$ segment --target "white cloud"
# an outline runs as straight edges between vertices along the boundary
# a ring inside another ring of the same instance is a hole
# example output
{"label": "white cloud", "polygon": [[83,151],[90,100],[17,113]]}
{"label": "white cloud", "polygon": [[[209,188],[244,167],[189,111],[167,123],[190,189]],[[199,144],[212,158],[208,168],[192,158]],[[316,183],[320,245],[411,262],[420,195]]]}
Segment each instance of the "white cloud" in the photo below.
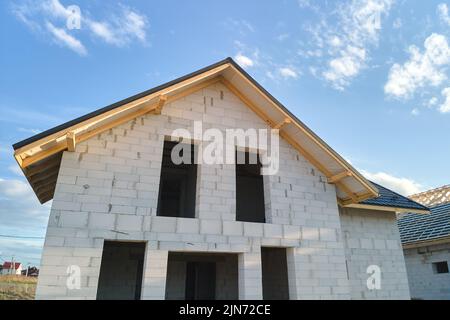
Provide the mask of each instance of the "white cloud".
{"label": "white cloud", "polygon": [[442,90],[442,95],[443,95],[445,99],[443,104],[439,107],[439,111],[442,113],[449,113],[450,111],[450,87],[448,87]]}
{"label": "white cloud", "polygon": [[411,112],[411,113],[413,116],[417,116],[421,113],[420,112],[418,108],[413,108]]}
{"label": "white cloud", "polygon": [[69,48],[77,53],[82,56],[83,56],[87,55],[87,51],[84,45],[77,39],[73,36],[67,33],[64,29],[56,27],[50,22],[47,22],[46,25],[47,30],[52,34],[57,43],[58,43]]}
{"label": "white cloud", "polygon": [[348,84],[348,81],[359,73],[363,65],[366,58],[366,52],[364,48],[360,48],[351,46],[348,46],[344,52],[346,53],[339,57],[334,59],[329,62],[329,69],[323,73],[323,76],[329,81],[333,83],[336,87],[341,89]]}
{"label": "white cloud", "polygon": [[428,108],[432,108],[434,106],[438,103],[438,99],[435,97],[431,97],[433,98],[430,98],[428,102],[427,101],[426,105]]}
{"label": "white cloud", "polygon": [[146,43],[146,31],[148,24],[147,17],[127,8],[124,8],[121,16],[115,18],[108,21],[98,21],[90,19],[85,19],[83,20],[93,34],[109,44],[112,44],[120,47],[129,44],[135,39],[144,44]]}
{"label": "white cloud", "polygon": [[351,82],[358,75],[365,69],[370,58],[370,49],[378,45],[380,32],[382,27],[381,22],[381,17],[389,13],[394,0],[353,0],[348,2],[337,2],[337,8],[331,11],[332,15],[326,15],[315,27],[309,28],[313,39],[313,45],[320,49],[324,52],[324,60],[319,60],[320,64],[326,66],[321,68],[321,76],[326,80],[335,88],[341,90],[345,89]]}
{"label": "white cloud", "polygon": [[394,176],[384,172],[372,173],[364,170],[360,170],[363,175],[368,179],[383,186],[396,192],[402,195],[407,196],[418,193],[424,191],[424,186],[417,182],[411,179],[407,178],[403,178]]}
{"label": "white cloud", "polygon": [[28,184],[20,180],[7,180],[0,178],[0,194],[9,198],[16,198],[20,199],[21,198],[30,196],[31,192],[32,192],[31,189]]}
{"label": "white cloud", "polygon": [[255,64],[253,60],[247,56],[244,55],[240,53],[238,53],[234,58],[238,64],[244,68],[252,67]]}
{"label": "white cloud", "polygon": [[443,3],[442,3],[438,5],[437,9],[439,16],[442,21],[448,25],[450,25],[450,21],[449,10],[447,4]]}
{"label": "white cloud", "polygon": [[296,71],[289,67],[281,67],[283,68],[279,68],[279,70],[278,70],[281,76],[286,79],[291,78],[295,79],[298,78],[298,74]]}
{"label": "white cloud", "polygon": [[119,47],[125,46],[136,40],[143,44],[147,44],[147,31],[149,24],[146,16],[122,5],[120,9],[110,13],[106,19],[102,20],[97,20],[81,9],[81,29],[73,31],[66,28],[68,18],[73,16],[73,12],[66,7],[58,0],[45,0],[39,3],[28,0],[23,0],[20,5],[14,5],[12,10],[17,19],[22,22],[33,31],[50,34],[57,42],[83,56],[87,54],[86,47],[79,38],[75,37],[75,31],[77,35],[85,34],[91,35],[109,44]]}
{"label": "white cloud", "polygon": [[448,45],[446,37],[442,35],[433,33],[424,41],[424,51],[422,52],[415,46],[409,46],[410,59],[402,65],[394,64],[391,68],[389,74],[387,83],[385,85],[384,90],[386,94],[398,98],[410,98],[415,92],[419,88],[427,86],[438,86],[446,79],[445,68],[450,62],[450,49]]}
{"label": "white cloud", "polygon": [[15,179],[6,179],[0,178],[0,219],[3,227],[12,227],[20,225],[26,225],[33,226],[33,222],[37,224],[35,227],[46,222],[49,212],[51,206],[51,202],[41,205],[29,184],[23,180]]}

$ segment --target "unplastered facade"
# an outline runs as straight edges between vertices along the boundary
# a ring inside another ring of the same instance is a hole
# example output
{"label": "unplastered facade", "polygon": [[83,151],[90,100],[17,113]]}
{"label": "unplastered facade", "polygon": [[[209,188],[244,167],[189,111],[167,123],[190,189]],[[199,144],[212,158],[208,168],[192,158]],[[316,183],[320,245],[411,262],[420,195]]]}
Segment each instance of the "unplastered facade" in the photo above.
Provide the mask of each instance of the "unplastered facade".
{"label": "unplastered facade", "polygon": [[[216,128],[224,132],[229,128],[243,128],[267,129],[268,125],[222,84],[218,82],[164,106],[160,115],[147,114],[121,124],[76,145],[75,152],[64,152],[59,170],[42,258],[37,293],[37,299],[96,299],[104,240],[141,241],[146,243],[142,282],[141,299],[165,299],[169,252],[185,252],[236,253],[238,258],[238,298],[243,299],[262,299],[261,247],[277,247],[286,248],[289,289],[289,299],[409,298],[404,262],[394,215],[355,209],[351,212],[339,212],[335,185],[327,183],[326,177],[285,140],[280,139],[280,167],[277,174],[264,177],[264,191],[266,223],[236,222],[236,195],[235,166],[228,164],[209,165],[199,164],[197,172],[195,218],[157,217],[158,195],[164,141],[172,136],[175,129],[182,128],[192,130],[194,121],[202,121],[204,129]],[[380,291],[375,293],[364,287],[367,265],[380,263],[390,269],[383,278]],[[81,279],[79,288],[71,288],[68,269],[78,265]]]}

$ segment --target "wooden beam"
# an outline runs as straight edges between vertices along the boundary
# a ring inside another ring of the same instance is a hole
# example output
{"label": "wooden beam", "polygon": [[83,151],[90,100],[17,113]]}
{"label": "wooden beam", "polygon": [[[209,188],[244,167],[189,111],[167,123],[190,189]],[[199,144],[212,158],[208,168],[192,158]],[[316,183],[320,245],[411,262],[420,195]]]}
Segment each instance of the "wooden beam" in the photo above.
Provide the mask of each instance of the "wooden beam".
{"label": "wooden beam", "polygon": [[156,107],[153,112],[155,114],[160,115],[162,110],[162,109],[167,101],[167,96],[163,95],[160,95],[157,102]]}
{"label": "wooden beam", "polygon": [[337,162],[341,166],[346,169],[354,172],[354,176],[356,180],[357,180],[375,196],[378,195],[377,189],[372,186],[367,180],[354,169],[339,155],[333,150],[319,137],[302,123],[299,121],[297,121],[291,117],[286,110],[273,101],[271,97],[270,97],[251,81],[240,72],[233,65],[231,67],[241,79],[252,87],[256,90],[273,106],[285,117],[292,119],[294,125],[313,141],[324,151]]}
{"label": "wooden beam", "polygon": [[178,93],[169,96],[165,104],[170,103],[180,99],[188,95],[192,94],[209,86],[221,81],[224,78],[220,75],[213,78],[205,80],[190,87]]}
{"label": "wooden beam", "polygon": [[18,154],[15,154],[14,156],[17,162],[22,169],[23,166],[23,161],[22,157]]}
{"label": "wooden beam", "polygon": [[287,118],[286,117],[283,121],[277,124],[272,128],[275,129],[281,129],[283,126],[292,122],[291,119]]}
{"label": "wooden beam", "polygon": [[343,190],[349,197],[354,203],[358,202],[358,196],[357,194],[352,192],[344,183],[340,182],[335,182],[336,186]]}
{"label": "wooden beam", "polygon": [[48,149],[40,152],[32,156],[27,157],[23,159],[22,166],[22,168],[25,168],[52,155],[56,153],[64,150],[67,149],[67,144],[65,140],[63,143],[60,143],[55,146]]}
{"label": "wooden beam", "polygon": [[[207,86],[208,86],[221,80],[218,77],[206,80],[179,94],[169,97],[165,95],[161,95],[162,99],[159,99],[157,103],[154,104],[142,103],[141,108],[111,122],[102,126],[96,127],[85,132],[78,129],[80,131],[72,131],[76,136],[76,140],[78,143],[86,140],[91,137],[117,126],[138,117],[155,110],[164,103],[172,102],[194,92],[202,89]],[[68,140],[66,137],[62,142],[58,142],[56,146],[27,157],[22,162],[22,167],[25,168],[49,156],[54,153],[64,150],[68,147]]]}
{"label": "wooden beam", "polygon": [[425,214],[429,214],[429,211],[426,210],[410,209],[395,207],[385,206],[371,205],[365,204],[353,203],[351,204],[346,205],[343,207],[349,208],[366,209],[371,210],[382,211],[386,211],[398,213],[410,213]]}
{"label": "wooden beam", "polygon": [[95,126],[98,122],[102,122],[106,118],[116,116],[121,113],[124,112],[141,107],[153,99],[161,95],[168,95],[186,86],[197,83],[204,80],[208,80],[212,77],[219,75],[232,65],[228,63],[218,67],[173,85],[169,87],[121,106],[108,111],[82,122],[47,136],[24,146],[16,150],[16,154],[20,155],[24,154],[32,149],[37,148],[49,142],[65,136],[68,132],[73,131],[78,133],[78,128],[86,126]]}
{"label": "wooden beam", "polygon": [[297,150],[303,157],[315,167],[319,170],[328,178],[331,174],[331,173],[327,168],[314,158],[314,157],[292,138],[287,134],[283,132],[280,132],[280,137],[284,139],[285,140]]}
{"label": "wooden beam", "polygon": [[[313,165],[319,170],[328,178],[332,177],[332,173],[323,165],[318,161],[308,152],[302,147],[292,138],[284,132],[279,132],[280,136],[284,139],[290,144],[304,157]],[[242,100],[245,104],[265,121],[272,127],[275,127],[276,125],[261,109],[254,104],[248,99],[235,87],[230,82],[224,79],[222,81],[226,87]],[[345,184],[341,183],[336,183],[336,185],[342,189],[350,198],[352,201],[357,202],[357,197]]]}
{"label": "wooden beam", "polygon": [[355,197],[355,199],[350,198],[352,197],[346,198],[341,200],[340,204],[343,206],[347,206],[352,204],[354,203],[358,203],[360,202],[374,197],[372,193],[365,193],[363,194],[353,194]]}
{"label": "wooden beam", "polygon": [[352,176],[352,172],[347,170],[345,171],[335,175],[328,178],[328,183],[332,184],[337,182],[343,179],[343,178]]}
{"label": "wooden beam", "polygon": [[271,127],[273,128],[276,124],[269,117],[269,116],[251,101],[246,97],[232,84],[227,80],[224,77],[221,82],[232,92],[245,104],[262,119]]}
{"label": "wooden beam", "polygon": [[74,152],[76,147],[76,136],[74,132],[72,131],[71,131],[66,134],[66,139],[67,147],[69,152]]}

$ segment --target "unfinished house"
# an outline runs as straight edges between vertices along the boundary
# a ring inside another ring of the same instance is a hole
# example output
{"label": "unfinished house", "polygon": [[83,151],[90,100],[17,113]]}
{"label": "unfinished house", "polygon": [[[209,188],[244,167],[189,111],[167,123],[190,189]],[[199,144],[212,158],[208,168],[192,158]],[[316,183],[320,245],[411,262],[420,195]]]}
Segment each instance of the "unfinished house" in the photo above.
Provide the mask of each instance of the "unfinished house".
{"label": "unfinished house", "polygon": [[[427,208],[367,181],[364,177],[264,89],[229,57],[215,64],[56,127],[14,145],[15,157],[41,203],[53,200],[42,257],[37,293],[37,299],[352,299],[410,299],[404,260],[395,217],[396,212],[412,211],[426,214]],[[234,140],[231,144],[231,157],[255,160],[237,164],[190,161],[197,158],[207,137],[195,134],[188,139],[186,132],[193,132],[199,121],[205,129],[212,129],[225,134],[230,129],[279,129],[278,170],[271,174],[262,174],[266,164],[263,157],[274,152],[271,144],[264,148]],[[184,162],[176,163],[171,156],[181,145]],[[381,286],[367,286],[368,278],[380,276]],[[373,275],[370,270],[373,265],[379,266],[381,273]]]}
{"label": "unfinished house", "polygon": [[450,258],[450,186],[442,187],[411,196],[410,198],[421,203],[425,204],[430,207],[430,214],[426,215],[416,214],[412,213],[401,215],[398,221],[404,253],[411,295],[412,299],[435,300],[450,300],[450,274],[449,270]]}

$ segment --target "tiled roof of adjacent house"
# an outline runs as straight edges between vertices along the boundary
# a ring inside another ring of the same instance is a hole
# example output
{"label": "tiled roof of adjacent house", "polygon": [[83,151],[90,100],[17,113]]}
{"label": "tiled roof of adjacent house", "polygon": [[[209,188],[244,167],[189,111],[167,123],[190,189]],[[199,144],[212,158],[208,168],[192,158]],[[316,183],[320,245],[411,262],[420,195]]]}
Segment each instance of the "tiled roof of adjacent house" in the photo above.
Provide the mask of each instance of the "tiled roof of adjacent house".
{"label": "tiled roof of adjacent house", "polygon": [[406,214],[398,220],[398,224],[401,236],[401,240],[403,244],[421,241],[432,240],[444,237],[450,236],[450,203],[447,203],[430,208],[430,214],[420,214],[410,213]]}
{"label": "tiled roof of adjacent house", "polygon": [[377,187],[379,191],[379,197],[368,199],[361,202],[361,204],[377,206],[381,206],[401,208],[405,209],[426,210],[428,211],[428,208],[408,198],[386,188],[371,181],[371,183]]}

